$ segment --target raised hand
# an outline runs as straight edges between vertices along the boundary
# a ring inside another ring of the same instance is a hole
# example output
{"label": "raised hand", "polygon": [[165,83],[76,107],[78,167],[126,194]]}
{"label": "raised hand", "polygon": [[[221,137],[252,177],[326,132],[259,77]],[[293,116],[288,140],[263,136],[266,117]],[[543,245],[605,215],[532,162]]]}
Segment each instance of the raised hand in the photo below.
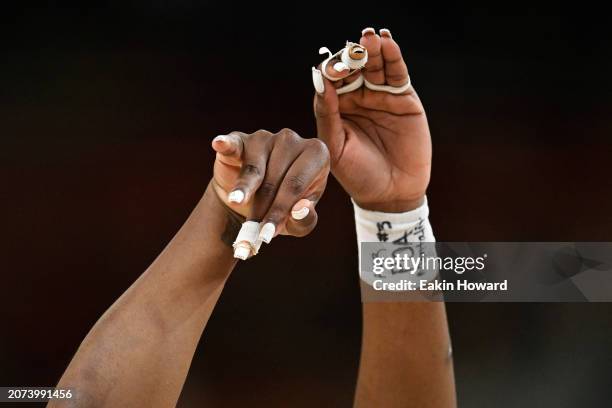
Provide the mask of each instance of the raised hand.
{"label": "raised hand", "polygon": [[[389,30],[380,30],[380,36],[371,28],[364,29],[359,43],[368,50],[368,61],[362,71],[334,82],[323,77],[324,92],[315,94],[314,110],[317,123],[318,137],[325,142],[330,151],[332,172],[351,197],[363,208],[388,212],[403,212],[417,207],[421,204],[430,178],[431,160],[431,139],[424,109],[413,87],[401,94],[370,90],[363,86],[353,92],[337,95],[336,89],[357,79],[361,73],[371,84],[399,87],[409,82],[408,71],[399,46],[392,37]],[[327,73],[335,78],[342,78],[348,71],[334,71],[335,64],[330,62],[327,66]]]}
{"label": "raised hand", "polygon": [[315,205],[320,198],[325,188],[330,167],[329,154],[325,144],[317,139],[304,139],[290,129],[284,129],[276,133],[260,130],[251,134],[236,132],[216,137],[211,144],[217,155],[214,168],[213,184],[217,194],[228,207],[248,220],[263,222],[261,232],[261,240],[268,243],[276,234],[303,236],[311,232],[317,221]]}

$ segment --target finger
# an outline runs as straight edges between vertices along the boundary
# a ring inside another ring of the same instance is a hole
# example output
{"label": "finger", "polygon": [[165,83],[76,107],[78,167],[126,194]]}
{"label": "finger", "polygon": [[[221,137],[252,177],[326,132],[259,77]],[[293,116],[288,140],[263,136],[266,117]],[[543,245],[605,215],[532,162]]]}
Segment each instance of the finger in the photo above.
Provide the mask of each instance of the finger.
{"label": "finger", "polygon": [[359,70],[341,80],[334,82],[333,81],[334,88],[338,89],[353,82],[358,79],[361,75],[361,71]]}
{"label": "finger", "polygon": [[268,243],[284,225],[295,203],[304,198],[314,202],[318,201],[324,190],[329,170],[329,154],[325,145],[315,138],[308,141],[310,146],[297,158],[285,176],[280,186],[273,202],[262,221],[263,225],[260,234],[261,241]]}
{"label": "finger", "polygon": [[275,138],[273,147],[268,160],[265,176],[260,186],[254,194],[252,207],[248,219],[258,221],[262,220],[270,207],[283,180],[287,172],[295,160],[305,148],[299,144],[301,139],[296,133],[289,129],[282,129]]}
{"label": "finger", "polygon": [[267,162],[271,149],[271,133],[266,131],[260,130],[243,139],[243,143],[248,144],[243,149],[242,161],[240,171],[237,179],[232,190],[228,195],[228,200],[230,204],[242,204],[248,202],[259,187],[265,175]]}
{"label": "finger", "polygon": [[366,80],[372,83],[381,85],[384,84],[385,79],[383,58],[381,52],[381,38],[375,33],[374,29],[369,27],[362,31],[362,36],[359,43],[366,48],[368,52],[368,60],[363,71],[364,76]]}
{"label": "finger", "polygon": [[285,226],[285,234],[300,237],[308,235],[316,227],[318,216],[315,210],[315,203],[307,199],[301,199],[291,208],[291,215],[287,220]]}
{"label": "finger", "polygon": [[[324,77],[321,71],[321,64],[316,68],[313,67],[313,81],[315,89],[318,94],[322,94],[326,86],[331,86],[337,89],[343,86],[344,81],[341,76],[338,80],[330,81],[324,81]],[[329,65],[326,68],[328,72],[331,69]],[[348,75],[348,71],[347,73],[341,73],[345,76]],[[335,75],[330,75],[333,77]]]}
{"label": "finger", "polygon": [[219,135],[212,140],[212,147],[217,153],[217,160],[229,165],[234,166],[240,165],[243,147],[243,143],[239,133],[235,132],[227,135]]}
{"label": "finger", "polygon": [[381,52],[383,57],[384,63],[385,80],[388,85],[395,86],[404,86],[408,81],[408,70],[403,58],[400,47],[391,36],[391,32],[387,29],[380,29],[381,43]]}
{"label": "finger", "polygon": [[317,127],[317,132],[318,136],[328,147],[332,162],[335,162],[341,154],[345,141],[345,132],[342,125],[342,121],[339,110],[339,99],[332,82],[323,77],[321,82],[325,84],[323,93],[316,93],[314,100],[314,111]]}
{"label": "finger", "polygon": [[349,76],[343,79],[342,84],[343,85],[345,85],[353,82],[359,78],[361,74],[361,71],[357,71],[355,72]]}
{"label": "finger", "polygon": [[337,57],[330,59],[326,65],[326,69],[325,71],[327,75],[335,81],[341,80],[349,75],[350,71],[349,67],[340,60],[341,59]]}
{"label": "finger", "polygon": [[[225,192],[230,191],[234,184],[240,171],[242,161],[243,141],[248,135],[240,132],[231,132],[230,134],[217,136],[212,142],[212,146],[216,152],[216,159],[214,163],[214,172],[216,184]],[[227,192],[222,195],[227,197]]]}

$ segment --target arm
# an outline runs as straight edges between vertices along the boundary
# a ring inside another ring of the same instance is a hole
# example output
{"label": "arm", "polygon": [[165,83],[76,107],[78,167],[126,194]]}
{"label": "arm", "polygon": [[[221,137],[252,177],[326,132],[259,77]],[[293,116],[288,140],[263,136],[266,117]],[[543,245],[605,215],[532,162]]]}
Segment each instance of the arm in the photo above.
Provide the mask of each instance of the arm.
{"label": "arm", "polygon": [[363,303],[363,335],[360,367],[355,402],[356,407],[370,407],[374,406],[395,407],[413,406],[418,407],[452,407],[456,405],[452,361],[449,351],[450,345],[444,303],[438,302],[407,302],[403,303]]}
{"label": "arm", "polygon": [[76,406],[174,406],[177,401],[198,341],[217,301],[226,280],[235,264],[231,248],[221,238],[226,230],[236,230],[231,219],[210,185],[184,225],[156,260],[98,321],[87,336],[58,384],[58,388],[74,388]]}
{"label": "arm", "polygon": [[[412,86],[398,95],[362,87],[352,92],[338,95],[335,88],[355,80],[360,73],[348,76],[341,71],[333,72],[335,63],[328,63],[327,76],[343,79],[331,82],[314,69],[313,76],[317,93],[314,99],[314,108],[319,137],[327,144],[330,151],[333,174],[354,201],[358,210],[398,214],[421,208],[430,177],[431,161],[431,140],[424,109]],[[379,406],[384,407],[452,407],[456,405],[449,335],[443,303],[371,303],[363,303],[363,335],[360,366],[355,401],[357,407]],[[402,87],[409,82],[408,72],[399,47],[388,30],[381,30],[379,35],[370,28],[363,31],[360,44],[367,49],[369,57],[362,74],[370,84]],[[376,235],[361,237],[358,229],[358,239],[362,241],[377,241]]]}
{"label": "arm", "polygon": [[278,234],[305,236],[316,226],[317,216],[314,206],[323,193],[329,171],[329,157],[325,145],[316,139],[303,139],[286,128],[277,134],[259,130],[252,135],[235,132],[215,138],[212,144],[217,153],[214,169],[214,177],[202,198],[184,225],[155,261],[98,321],[83,342],[58,384],[58,388],[73,388],[75,399],[65,402],[52,402],[48,406],[109,407],[162,407],[175,406],[186,377],[197,344],[228,277],[236,262],[234,256],[244,258],[250,256],[233,251],[232,244],[245,220],[256,221],[260,240],[267,243]]}

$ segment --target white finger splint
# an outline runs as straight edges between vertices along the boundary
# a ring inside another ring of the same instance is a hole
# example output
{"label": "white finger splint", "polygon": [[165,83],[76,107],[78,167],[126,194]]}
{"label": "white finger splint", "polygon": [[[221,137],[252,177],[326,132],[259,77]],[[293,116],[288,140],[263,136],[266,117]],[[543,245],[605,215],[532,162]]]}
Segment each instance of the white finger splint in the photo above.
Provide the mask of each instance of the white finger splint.
{"label": "white finger splint", "polygon": [[[339,59],[340,61],[334,64],[334,69],[337,71],[342,71],[348,68],[350,72],[345,76],[350,76],[364,67],[368,59],[368,54],[366,49],[361,45],[347,41],[346,46],[341,50],[334,54],[326,47],[321,47],[319,50],[319,54],[323,54],[327,53],[328,57],[321,63],[321,73],[328,79],[334,82],[342,78],[335,78],[330,76],[327,72],[327,64],[333,59]],[[363,77],[360,75],[358,79],[336,90],[337,94],[343,94],[357,89],[363,85]]]}
{"label": "white finger splint", "polygon": [[[329,75],[326,68],[329,62],[333,59],[340,59],[340,61],[335,63],[333,68],[337,71],[342,71],[348,68],[350,70],[347,77],[364,68],[368,60],[368,54],[366,49],[362,45],[346,41],[346,46],[341,50],[334,54],[326,47],[321,47],[318,54],[323,54],[327,53],[328,57],[322,62],[320,71],[313,67],[313,83],[316,91],[321,94],[324,90],[324,85],[320,79],[319,72],[333,83],[343,78],[334,78]],[[342,87],[335,89],[338,95],[344,94],[358,89],[363,85],[370,90],[386,92],[393,94],[400,94],[405,92],[411,88],[411,81],[409,76],[407,83],[398,87],[387,85],[380,85],[374,84],[368,81],[360,74],[356,80]]]}
{"label": "white finger splint", "polygon": [[408,75],[408,81],[405,85],[398,87],[387,85],[380,85],[374,84],[364,79],[363,81],[366,87],[367,88],[373,91],[378,91],[387,92],[393,94],[400,94],[406,92],[411,86],[411,81]]}
{"label": "white finger splint", "polygon": [[234,257],[240,259],[245,260],[257,254],[261,246],[262,241],[259,239],[260,223],[255,221],[247,221],[242,224],[242,226],[233,244],[234,252]]}

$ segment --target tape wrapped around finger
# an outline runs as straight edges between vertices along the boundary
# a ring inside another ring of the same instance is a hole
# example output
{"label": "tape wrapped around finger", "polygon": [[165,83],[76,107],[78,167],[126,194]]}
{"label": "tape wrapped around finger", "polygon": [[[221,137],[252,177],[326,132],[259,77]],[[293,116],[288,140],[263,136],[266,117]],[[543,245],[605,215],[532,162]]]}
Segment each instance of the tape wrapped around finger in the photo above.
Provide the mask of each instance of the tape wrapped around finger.
{"label": "tape wrapped around finger", "polygon": [[[313,83],[316,91],[321,95],[324,91],[323,76],[333,82],[340,80],[347,77],[364,68],[368,60],[368,56],[367,49],[359,44],[353,43],[347,41],[346,46],[342,49],[334,54],[326,47],[321,47],[318,53],[323,54],[327,53],[328,57],[321,63],[321,69],[319,70],[313,67]],[[356,90],[363,85],[363,77],[359,76],[356,80],[336,90],[339,95]],[[337,71],[336,67],[341,68],[341,72],[348,68],[348,73],[344,74],[342,78],[330,76],[327,70],[328,63],[333,60],[341,60],[333,65]]]}
{"label": "tape wrapped around finger", "polygon": [[[322,76],[333,82],[335,82],[347,77],[364,68],[368,60],[368,56],[367,49],[359,44],[353,43],[347,41],[346,46],[341,50],[334,54],[326,47],[321,47],[318,53],[323,54],[327,53],[328,57],[321,63],[320,71],[313,67],[313,83],[316,91],[321,95],[324,91],[324,85]],[[360,74],[357,79],[335,90],[339,95],[354,91],[358,89],[363,85],[370,90],[390,93],[395,95],[407,92],[411,87],[411,80],[409,76],[407,83],[401,86],[393,86],[384,84],[380,85],[368,81]],[[347,68],[350,71],[341,78],[330,76],[327,70],[327,66],[330,61],[338,58],[341,62],[334,63],[334,68],[338,67]]]}
{"label": "tape wrapped around finger", "polygon": [[354,91],[362,86],[364,82],[364,77],[360,74],[354,81],[347,84],[340,88],[336,89],[336,93],[339,95]]}
{"label": "tape wrapped around finger", "polygon": [[261,239],[259,241],[260,223],[255,221],[245,221],[242,225],[233,245],[234,251],[234,257],[243,260],[245,260],[257,254],[261,245]]}
{"label": "tape wrapped around finger", "polygon": [[408,76],[408,82],[401,86],[397,87],[389,85],[380,85],[372,83],[364,79],[365,87],[373,91],[378,91],[385,92],[393,94],[401,94],[409,90],[411,86],[411,80]]}
{"label": "tape wrapped around finger", "polygon": [[327,53],[328,57],[321,63],[321,72],[326,78],[332,81],[336,81],[343,78],[331,77],[327,71],[327,66],[330,61],[335,59],[339,59],[349,71],[345,76],[348,76],[365,67],[368,60],[368,54],[366,49],[362,45],[346,41],[347,42],[344,48],[334,54],[326,47],[321,47],[318,53],[323,54]]}

